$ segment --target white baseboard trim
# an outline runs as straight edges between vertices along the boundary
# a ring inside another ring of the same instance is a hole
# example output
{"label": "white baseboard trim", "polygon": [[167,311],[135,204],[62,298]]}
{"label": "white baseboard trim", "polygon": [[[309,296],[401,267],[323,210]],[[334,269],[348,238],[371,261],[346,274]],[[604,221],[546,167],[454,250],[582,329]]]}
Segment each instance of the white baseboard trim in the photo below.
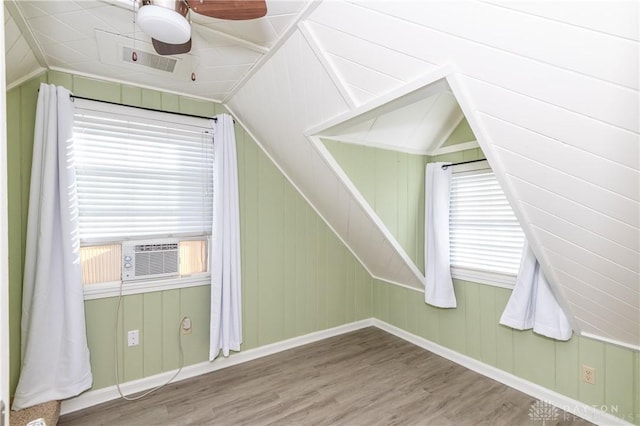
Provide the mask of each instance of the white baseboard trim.
{"label": "white baseboard trim", "polygon": [[[234,353],[227,358],[218,358],[212,362],[206,361],[184,367],[173,383],[190,378],[253,360],[317,341],[354,331],[374,325],[373,319],[370,318],[293,338],[241,352]],[[121,397],[115,385],[88,392],[62,402],[60,414],[63,415],[116,399]],[[123,394],[128,395],[148,390],[163,384],[176,373],[178,369],[127,382],[120,385]]]}
{"label": "white baseboard trim", "polygon": [[545,401],[565,411],[599,425],[634,426],[623,419],[603,411],[597,407],[593,407],[581,402],[541,386],[482,362],[437,344],[380,320],[374,318],[372,321],[374,326],[398,337],[454,362],[460,365],[529,395],[539,400]]}
{"label": "white baseboard trim", "polygon": [[[630,423],[601,410],[553,391],[487,364],[415,335],[375,318],[370,318],[293,338],[241,352],[235,353],[227,358],[219,358],[212,362],[207,361],[184,367],[173,383],[260,358],[310,343],[372,326],[376,327],[476,372],[540,400],[545,401],[567,412],[597,424],[615,426],[634,426]],[[86,392],[76,397],[63,401],[61,405],[61,415],[66,414],[116,399],[120,397],[116,385],[105,388]],[[144,378],[120,384],[122,392],[127,395],[148,390],[165,383],[177,370],[173,370]]]}

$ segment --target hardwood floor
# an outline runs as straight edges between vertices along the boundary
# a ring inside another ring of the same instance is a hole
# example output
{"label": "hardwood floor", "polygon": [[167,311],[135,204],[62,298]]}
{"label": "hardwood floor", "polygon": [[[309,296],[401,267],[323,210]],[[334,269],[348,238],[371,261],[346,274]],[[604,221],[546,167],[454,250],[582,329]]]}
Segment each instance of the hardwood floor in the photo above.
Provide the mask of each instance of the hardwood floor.
{"label": "hardwood floor", "polygon": [[438,356],[376,328],[367,328],[173,384],[139,401],[116,400],[63,416],[58,425],[479,425],[562,425],[566,424],[585,425],[589,422],[559,410],[543,421],[530,419],[529,411],[535,399]]}

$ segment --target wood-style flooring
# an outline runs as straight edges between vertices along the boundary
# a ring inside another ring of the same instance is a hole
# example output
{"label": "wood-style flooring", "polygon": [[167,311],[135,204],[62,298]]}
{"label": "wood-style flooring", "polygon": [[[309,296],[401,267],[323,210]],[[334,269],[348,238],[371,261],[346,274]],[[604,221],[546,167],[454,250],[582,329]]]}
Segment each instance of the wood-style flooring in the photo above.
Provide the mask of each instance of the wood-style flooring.
{"label": "wood-style flooring", "polygon": [[62,416],[58,425],[409,425],[562,425],[567,424],[586,425],[591,423],[559,410],[546,415],[545,421],[529,418],[530,410],[536,399],[465,368],[376,328],[367,328],[172,384],[139,401],[116,400]]}

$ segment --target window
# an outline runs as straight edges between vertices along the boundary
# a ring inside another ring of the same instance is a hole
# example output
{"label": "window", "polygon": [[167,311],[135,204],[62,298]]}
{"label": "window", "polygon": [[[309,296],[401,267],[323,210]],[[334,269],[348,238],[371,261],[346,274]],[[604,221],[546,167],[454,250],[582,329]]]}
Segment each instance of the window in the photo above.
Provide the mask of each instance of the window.
{"label": "window", "polygon": [[513,285],[519,267],[524,241],[524,234],[493,172],[489,169],[460,171],[460,168],[455,168],[452,179],[450,209],[450,256],[453,275],[460,278],[501,285]]}
{"label": "window", "polygon": [[122,243],[126,241],[172,238],[179,240],[179,279],[208,273],[208,242],[211,234],[213,199],[212,188],[213,148],[212,131],[208,120],[77,99],[74,120],[74,150],[79,210],[81,257],[85,290],[96,285],[120,281],[123,260]]}

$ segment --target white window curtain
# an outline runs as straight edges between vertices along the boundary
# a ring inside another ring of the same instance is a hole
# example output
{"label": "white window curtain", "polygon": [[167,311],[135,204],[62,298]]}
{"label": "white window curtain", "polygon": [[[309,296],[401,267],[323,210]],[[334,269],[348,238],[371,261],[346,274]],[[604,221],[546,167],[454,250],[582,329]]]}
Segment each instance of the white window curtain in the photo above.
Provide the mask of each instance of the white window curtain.
{"label": "white window curtain", "polygon": [[555,298],[534,254],[525,240],[522,258],[515,286],[500,320],[501,324],[520,330],[532,329],[537,333],[554,339],[566,341],[572,337],[572,328],[566,315]]}
{"label": "white window curtain", "polygon": [[70,398],[89,388],[92,382],[85,326],[84,304],[79,253],[78,211],[72,141],[73,107],[69,90],[41,83],[37,103],[27,231],[22,313],[22,360],[21,371],[12,408],[17,410],[49,401]]}
{"label": "white window curtain", "polygon": [[427,163],[425,182],[425,297],[426,303],[443,308],[456,308],[456,301],[450,269],[449,221],[450,196],[452,172],[451,167],[442,168],[448,163]]}
{"label": "white window curtain", "polygon": [[238,178],[236,145],[233,118],[227,114],[216,115],[217,122],[212,122],[214,133],[214,172],[213,179],[214,197],[211,258],[211,307],[210,330],[210,361],[214,361],[221,351],[224,357],[229,356],[229,350],[239,351],[242,340],[241,305],[241,276]]}

